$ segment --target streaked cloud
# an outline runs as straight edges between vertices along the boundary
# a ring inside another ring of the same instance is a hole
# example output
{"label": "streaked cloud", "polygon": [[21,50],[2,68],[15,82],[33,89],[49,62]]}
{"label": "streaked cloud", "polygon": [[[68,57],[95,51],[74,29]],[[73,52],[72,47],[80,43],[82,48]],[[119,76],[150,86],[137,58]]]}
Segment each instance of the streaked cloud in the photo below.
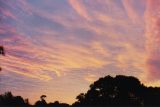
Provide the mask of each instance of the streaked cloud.
{"label": "streaked cloud", "polygon": [[70,0],[69,1],[69,2],[71,5],[79,15],[90,21],[91,19],[87,12],[85,7],[83,3],[82,5],[82,1],[84,4],[84,1]]}
{"label": "streaked cloud", "polygon": [[122,2],[126,11],[128,16],[132,21],[134,23],[135,23],[139,22],[140,24],[140,20],[141,21],[139,16],[133,7],[132,3],[131,5],[131,0],[122,0]]}
{"label": "streaked cloud", "polygon": [[160,2],[159,0],[151,1],[153,0],[148,0],[145,14],[146,16],[145,15],[146,21],[146,36],[147,40],[146,42],[146,46],[148,53],[147,63],[148,73],[147,72],[149,80],[151,80],[155,81],[159,80],[160,71],[159,73],[160,67],[159,69],[160,63],[159,63],[160,61],[160,53],[159,49],[160,41],[159,35],[160,37],[159,27],[160,29],[159,23],[160,19],[159,18],[160,13],[158,12],[160,12],[160,8],[159,7]]}
{"label": "streaked cloud", "polygon": [[91,84],[92,83],[98,79],[96,75],[93,74],[89,74],[85,76],[84,79]]}
{"label": "streaked cloud", "polygon": [[[98,78],[107,75],[114,75],[121,74],[137,76],[144,82],[147,84],[152,84],[148,82],[147,75],[151,73],[153,78],[155,74],[149,71],[147,67],[153,65],[158,65],[159,61],[146,60],[156,55],[157,60],[159,57],[155,47],[155,43],[159,44],[157,41],[156,37],[152,38],[152,31],[158,30],[157,26],[150,29],[150,27],[157,25],[151,22],[159,20],[154,17],[150,17],[150,9],[146,11],[146,15],[147,25],[146,27],[143,20],[145,11],[146,1],[132,0],[96,0],[93,2],[84,0],[80,1],[76,0],[34,0],[15,0],[11,1],[5,0],[7,1],[0,1],[3,5],[0,9],[0,15],[2,16],[0,26],[0,44],[5,46],[7,53],[6,57],[0,57],[1,63],[3,70],[1,76],[5,79],[0,82],[0,84],[7,84],[2,90],[5,91],[9,89],[15,91],[17,94],[21,92],[16,90],[23,85],[19,83],[18,84],[17,79],[21,79],[26,85],[24,90],[29,93],[31,85],[40,90],[37,91],[33,90],[35,95],[37,99],[43,92],[49,95],[56,94],[55,98],[65,101],[70,103],[74,101],[74,97],[82,91],[87,91],[89,84]],[[70,96],[70,99],[65,98],[60,96]],[[145,28],[147,27],[146,35],[150,36],[145,36]],[[14,88],[12,87],[12,83],[15,83]],[[7,82],[8,78],[12,82]],[[157,69],[154,73],[158,74]],[[146,62],[149,62],[147,66],[146,68]],[[160,83],[158,82],[153,84],[155,85]],[[29,96],[24,93],[25,97]],[[138,1],[139,5],[135,5]],[[145,48],[147,44],[147,52]],[[46,87],[47,91],[43,91]],[[63,92],[65,88],[67,92]],[[155,19],[157,20],[151,20],[151,18]],[[52,99],[50,95],[49,99]]]}

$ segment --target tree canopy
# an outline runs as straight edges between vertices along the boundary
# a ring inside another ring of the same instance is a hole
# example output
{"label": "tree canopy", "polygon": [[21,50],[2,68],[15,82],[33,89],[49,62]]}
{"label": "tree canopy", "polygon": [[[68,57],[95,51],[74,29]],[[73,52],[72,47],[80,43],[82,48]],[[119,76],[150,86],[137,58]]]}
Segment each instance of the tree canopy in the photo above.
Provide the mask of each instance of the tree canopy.
{"label": "tree canopy", "polygon": [[107,76],[103,78],[101,78],[97,81],[90,85],[90,89],[86,92],[88,93],[83,93],[79,94],[76,98],[78,101],[73,104],[75,106],[116,106],[131,106],[129,105],[136,106],[149,106],[151,105],[160,106],[160,88],[147,87],[142,84],[137,78],[129,76],[125,76],[119,75],[115,77]]}
{"label": "tree canopy", "polygon": [[61,103],[58,101],[47,103],[45,99],[48,96],[44,95],[41,95],[39,100],[33,105],[29,104],[29,100],[27,99],[24,100],[21,96],[13,96],[11,92],[8,92],[4,94],[0,95],[0,107],[47,107],[76,107],[87,106],[91,107],[96,106],[137,106],[141,107],[152,106],[160,106],[160,87],[147,87],[140,82],[137,78],[130,76],[125,76],[119,75],[115,77],[108,76],[101,78],[90,85],[90,89],[85,93],[81,93],[76,97],[77,101],[71,105],[65,103]]}

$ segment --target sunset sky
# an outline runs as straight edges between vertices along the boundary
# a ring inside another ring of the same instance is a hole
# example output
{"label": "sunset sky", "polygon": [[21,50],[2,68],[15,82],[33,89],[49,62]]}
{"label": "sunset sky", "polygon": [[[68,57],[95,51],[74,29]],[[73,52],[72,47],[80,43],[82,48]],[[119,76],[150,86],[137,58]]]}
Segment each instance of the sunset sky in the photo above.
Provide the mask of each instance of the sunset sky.
{"label": "sunset sky", "polygon": [[0,94],[10,90],[15,95],[20,95],[25,98],[29,98],[31,103],[32,103],[38,100],[40,95],[44,94],[47,95],[47,102],[58,100],[62,102],[70,103],[70,104],[74,102],[77,95],[82,92],[86,92],[89,88],[89,85],[100,77],[103,77],[107,75],[115,76],[116,75],[129,75],[138,77],[146,86],[160,86],[160,6],[160,0],[0,0],[0,45],[4,45],[6,52],[6,56],[0,56],[0,67],[2,67],[2,71],[0,73]]}

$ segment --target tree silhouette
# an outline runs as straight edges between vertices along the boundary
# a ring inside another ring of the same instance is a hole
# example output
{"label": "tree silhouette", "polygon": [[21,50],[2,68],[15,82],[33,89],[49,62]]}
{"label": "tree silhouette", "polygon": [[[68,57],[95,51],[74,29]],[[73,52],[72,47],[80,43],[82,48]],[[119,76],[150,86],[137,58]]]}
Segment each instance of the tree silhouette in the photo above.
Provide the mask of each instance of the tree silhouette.
{"label": "tree silhouette", "polygon": [[[76,97],[77,101],[74,103],[73,103],[71,107],[76,107],[87,106],[91,107],[98,106],[136,106],[142,107],[155,106],[160,107],[160,87],[147,87],[142,84],[137,78],[130,76],[125,76],[119,75],[115,77],[107,76],[103,78],[101,78],[90,85],[90,89],[85,93],[81,93]],[[40,100],[35,103],[35,105],[30,105],[28,99],[24,100],[21,96],[13,96],[11,92],[7,92],[7,93],[0,95],[0,107],[70,107],[70,105],[65,103],[61,103],[58,101],[53,102],[55,103],[47,103],[45,99],[48,96],[44,95],[40,96]]]}
{"label": "tree silhouette", "polygon": [[36,102],[34,106],[37,107],[69,107],[69,104],[63,103],[58,102],[60,101],[54,101],[56,102],[47,104],[44,98],[46,98],[46,95],[41,95],[40,98],[40,100]]}
{"label": "tree silhouette", "polygon": [[35,106],[38,107],[42,107],[47,105],[46,100],[45,102],[45,98],[48,96],[45,95],[41,95],[40,98],[40,100],[35,103]]}
{"label": "tree silhouette", "polygon": [[21,96],[13,96],[11,92],[8,92],[2,95],[0,95],[0,107],[11,107],[9,106],[16,107],[26,107],[27,105],[24,100]]}
{"label": "tree silhouette", "polygon": [[2,46],[0,46],[0,53],[1,55],[5,55],[4,47]]}
{"label": "tree silhouette", "polygon": [[58,102],[60,101],[56,101],[53,103],[49,103],[47,107],[69,107],[69,104],[63,103]]}
{"label": "tree silhouette", "polygon": [[[3,56],[5,55],[4,47],[2,46],[0,46],[0,55],[4,55]],[[0,72],[2,70],[1,66],[0,68]]]}
{"label": "tree silhouette", "polygon": [[160,88],[150,88],[146,87],[136,78],[135,77],[118,75],[115,78],[110,76],[107,76],[103,78],[101,78],[97,81],[90,85],[90,89],[85,93],[86,94],[82,93],[76,97],[78,101],[73,104],[73,106],[152,106],[150,105],[160,106]]}
{"label": "tree silhouette", "polygon": [[143,96],[142,96],[144,99],[144,105],[149,106],[160,106],[160,88],[156,87],[152,88],[154,87],[147,87],[149,88],[145,88],[143,91],[145,92],[143,92]]}

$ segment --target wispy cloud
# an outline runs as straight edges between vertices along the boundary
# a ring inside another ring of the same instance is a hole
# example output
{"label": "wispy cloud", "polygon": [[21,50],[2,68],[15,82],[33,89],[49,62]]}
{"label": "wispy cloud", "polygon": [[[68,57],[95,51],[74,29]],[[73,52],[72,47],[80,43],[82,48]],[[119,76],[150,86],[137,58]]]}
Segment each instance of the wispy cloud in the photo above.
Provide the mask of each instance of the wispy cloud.
{"label": "wispy cloud", "polygon": [[69,2],[71,5],[79,15],[90,21],[91,20],[90,15],[89,17],[87,10],[86,12],[86,8],[83,3],[84,3],[84,1],[70,0],[69,1]]}
{"label": "wispy cloud", "polygon": [[146,46],[148,53],[147,68],[148,66],[148,76],[149,80],[159,80],[160,71],[159,73],[160,67],[159,69],[160,63],[160,53],[159,49],[160,41],[159,35],[160,37],[159,27],[160,29],[159,23],[160,19],[159,18],[159,13],[160,9],[159,6],[160,2],[159,0],[151,1],[153,0],[148,0],[147,4],[146,13],[145,11],[146,18],[145,16],[146,20],[146,36],[147,40],[146,42]]}
{"label": "wispy cloud", "polygon": [[96,75],[93,74],[89,74],[85,76],[84,79],[91,84],[92,83],[98,79]]}
{"label": "wispy cloud", "polygon": [[139,16],[133,7],[132,3],[131,5],[131,0],[122,0],[122,2],[126,11],[128,16],[132,21],[134,23],[135,23],[139,22],[140,24],[140,20],[141,21]]}
{"label": "wispy cloud", "polygon": [[[6,57],[0,57],[1,65],[3,68],[3,76],[11,74],[23,79],[23,81],[31,79],[35,82],[35,86],[40,89],[36,94],[37,97],[41,93],[44,87],[48,89],[46,93],[51,94],[55,94],[52,90],[56,91],[51,84],[59,86],[57,90],[61,90],[65,96],[69,94],[62,91],[70,83],[74,85],[67,90],[80,89],[74,92],[74,96],[71,92],[71,99],[68,100],[73,101],[78,92],[83,91],[88,88],[89,83],[102,76],[111,74],[112,75],[121,74],[137,76],[138,77],[145,82],[145,76],[151,73],[154,78],[154,74],[146,70],[146,57],[159,59],[158,54],[152,54],[154,46],[152,42],[158,44],[156,37],[152,38],[150,33],[159,27],[149,28],[156,25],[151,22],[151,18],[158,20],[159,19],[150,16],[150,11],[145,12],[149,19],[146,24],[149,27],[146,34],[150,36],[146,36],[148,41],[147,44],[149,55],[146,55],[145,46],[144,26],[143,22],[144,6],[139,6],[140,4],[145,5],[145,0],[136,6],[136,1],[130,0],[95,0],[94,2],[82,0],[83,1],[73,0],[49,0],[45,1],[41,0],[23,0],[14,0],[10,2],[7,0],[2,2],[3,4],[0,9],[0,14],[2,17],[0,25],[0,44],[5,46],[7,53]],[[148,66],[157,65],[159,61],[153,62],[148,61]],[[2,83],[11,84],[4,79]],[[15,82],[13,76],[9,77]],[[60,98],[67,101],[67,98]],[[78,85],[77,86],[77,82],[82,84]],[[10,88],[16,90],[9,86],[8,89]],[[158,74],[157,70],[154,71]],[[42,84],[44,85],[39,85],[38,83]],[[57,84],[63,84],[61,86]],[[17,87],[21,87],[18,84]],[[80,88],[84,86],[84,89]],[[56,98],[59,98],[57,94]]]}

